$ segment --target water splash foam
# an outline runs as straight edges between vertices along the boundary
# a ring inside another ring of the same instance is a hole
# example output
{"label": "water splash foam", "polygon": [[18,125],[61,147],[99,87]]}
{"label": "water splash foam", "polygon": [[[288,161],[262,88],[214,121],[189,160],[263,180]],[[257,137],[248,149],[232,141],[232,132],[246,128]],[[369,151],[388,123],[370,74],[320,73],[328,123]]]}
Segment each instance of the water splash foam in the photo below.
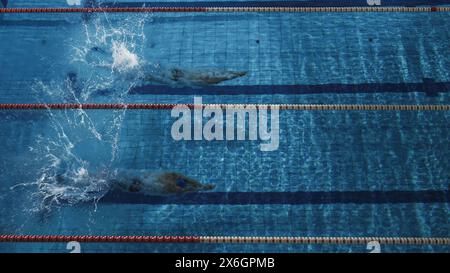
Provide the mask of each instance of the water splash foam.
{"label": "water splash foam", "polygon": [[130,52],[127,48],[125,44],[120,42],[121,43],[117,42],[114,41],[112,45],[112,56],[113,60],[112,69],[117,70],[120,72],[128,71],[136,68],[139,66],[139,62],[138,57],[136,54]]}
{"label": "water splash foam", "polygon": [[[78,110],[47,111],[49,126],[35,141],[30,150],[39,161],[39,167],[36,180],[29,183],[21,183],[12,188],[32,186],[34,192],[32,196],[35,201],[32,211],[50,210],[55,204],[60,204],[62,199],[66,203],[73,204],[89,201],[94,201],[101,197],[108,186],[105,179],[90,175],[94,173],[102,174],[105,170],[112,171],[120,160],[118,156],[118,146],[120,133],[126,110],[109,111],[105,114]],[[120,21],[120,26],[114,26],[113,22],[109,20],[108,14],[104,14],[84,24],[82,36],[78,37],[70,37],[69,48],[71,52],[69,62],[75,72],[70,72],[70,77],[57,79],[47,82],[38,79],[32,88],[39,102],[74,102],[79,103],[96,101],[97,97],[93,96],[97,90],[110,90],[111,99],[119,103],[124,100],[124,96],[135,83],[117,77],[116,72],[129,72],[137,69],[140,64],[139,56],[145,44],[144,26],[148,15],[146,14],[140,18],[134,16]],[[99,63],[91,63],[86,60],[86,56],[95,45],[109,50],[110,56],[103,59],[100,64],[104,69],[98,69]]]}

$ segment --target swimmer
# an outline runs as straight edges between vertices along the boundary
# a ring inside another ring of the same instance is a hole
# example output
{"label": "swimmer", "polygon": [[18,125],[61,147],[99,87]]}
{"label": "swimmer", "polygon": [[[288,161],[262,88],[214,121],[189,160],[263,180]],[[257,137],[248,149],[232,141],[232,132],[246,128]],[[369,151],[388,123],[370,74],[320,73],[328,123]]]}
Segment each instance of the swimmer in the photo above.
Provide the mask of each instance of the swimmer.
{"label": "swimmer", "polygon": [[127,66],[127,69],[121,69],[121,67],[115,67],[112,59],[113,53],[96,46],[91,48],[86,55],[86,59],[89,63],[94,64],[99,67],[107,68],[111,68],[124,78],[131,80],[138,80],[149,83],[155,83],[169,85],[176,87],[194,86],[205,86],[218,84],[222,82],[235,79],[246,75],[247,71],[237,71],[214,69],[196,70],[184,69],[175,67],[169,68],[165,68],[159,65],[151,65],[144,62],[140,62],[137,65],[137,57],[122,46],[120,49],[127,52],[122,56],[129,56],[131,60],[121,60],[121,64]]}
{"label": "swimmer", "polygon": [[240,77],[244,76],[248,73],[244,71],[226,71],[217,70],[203,71],[185,70],[177,68],[172,68],[162,73],[145,75],[144,81],[153,82],[164,84],[185,86],[186,85],[201,86],[205,86],[218,84],[222,82],[234,79]]}
{"label": "swimmer", "polygon": [[76,204],[99,200],[110,191],[141,194],[151,196],[161,196],[178,195],[191,192],[208,191],[215,188],[215,184],[204,184],[196,180],[175,172],[151,172],[144,170],[130,170],[118,170],[110,173],[106,172],[96,175],[91,175],[86,172],[78,172],[77,175],[59,174],[47,183],[43,183],[40,187],[40,191],[50,202]]}
{"label": "swimmer", "polygon": [[215,188],[215,184],[203,184],[195,180],[178,173],[172,172],[155,173],[138,170],[127,170],[116,175],[111,181],[114,188],[126,192],[135,193],[139,193],[147,195],[166,195],[181,194],[190,192],[207,191]]}
{"label": "swimmer", "polygon": [[114,200],[120,203],[120,193],[129,194],[128,198],[134,194],[139,198],[139,195],[154,196],[171,196],[203,191],[208,191],[215,188],[215,184],[205,184],[181,174],[174,172],[150,172],[143,170],[123,170],[110,173],[103,172],[99,175],[90,175],[86,172],[80,172],[75,176],[68,174],[59,174],[46,180],[39,184],[39,194],[34,196],[41,196],[42,200],[37,214],[40,218],[40,221],[44,222],[51,216],[52,206],[64,204],[73,205],[90,203],[99,201],[110,193],[114,195]]}

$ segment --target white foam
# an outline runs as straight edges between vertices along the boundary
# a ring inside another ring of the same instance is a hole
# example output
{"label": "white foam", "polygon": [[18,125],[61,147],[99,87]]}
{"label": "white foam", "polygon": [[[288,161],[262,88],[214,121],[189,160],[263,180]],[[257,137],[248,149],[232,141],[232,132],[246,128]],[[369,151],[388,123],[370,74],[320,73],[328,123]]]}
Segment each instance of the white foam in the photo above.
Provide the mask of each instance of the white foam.
{"label": "white foam", "polygon": [[73,5],[81,5],[81,0],[67,0],[67,4],[72,6]]}
{"label": "white foam", "polygon": [[86,168],[82,167],[81,167],[77,169],[74,175],[74,180],[75,182],[79,182],[86,181],[89,177],[88,170]]}
{"label": "white foam", "polygon": [[137,67],[139,64],[139,60],[137,55],[133,53],[128,50],[124,43],[121,43],[113,42],[112,47],[113,66],[111,67],[115,70],[122,71],[127,71]]}

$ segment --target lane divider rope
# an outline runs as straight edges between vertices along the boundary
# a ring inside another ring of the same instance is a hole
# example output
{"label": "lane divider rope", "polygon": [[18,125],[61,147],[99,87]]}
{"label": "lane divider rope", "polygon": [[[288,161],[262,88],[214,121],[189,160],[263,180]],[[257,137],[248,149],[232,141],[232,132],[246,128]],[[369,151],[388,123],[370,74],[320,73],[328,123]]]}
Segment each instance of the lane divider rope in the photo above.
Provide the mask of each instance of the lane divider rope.
{"label": "lane divider rope", "polygon": [[48,104],[39,104],[0,104],[0,110],[53,110],[76,109],[96,109],[100,110],[115,109],[139,109],[146,110],[171,109],[177,106],[184,105],[191,109],[195,109],[207,107],[211,109],[246,109],[250,108],[265,109],[296,110],[342,110],[346,111],[350,110],[381,111],[450,111],[450,105],[399,105],[355,104],[203,104],[199,105],[191,104],[160,104],[140,103],[136,104],[116,103],[101,104],[99,103],[75,104],[66,103]]}
{"label": "lane divider rope", "polygon": [[68,242],[73,241],[89,243],[252,243],[256,244],[265,243],[294,244],[366,244],[372,241],[376,241],[381,244],[394,245],[450,245],[450,237],[270,237],[272,236],[260,237],[230,236],[96,236],[84,235],[80,236],[60,235],[0,235],[0,243],[15,242]]}
{"label": "lane divider rope", "polygon": [[0,9],[0,13],[97,13],[101,12],[116,13],[163,12],[295,12],[299,13],[318,12],[450,12],[450,7],[404,7],[398,6],[400,7],[82,7],[78,8],[74,7],[68,8],[60,7],[62,8],[4,8]]}

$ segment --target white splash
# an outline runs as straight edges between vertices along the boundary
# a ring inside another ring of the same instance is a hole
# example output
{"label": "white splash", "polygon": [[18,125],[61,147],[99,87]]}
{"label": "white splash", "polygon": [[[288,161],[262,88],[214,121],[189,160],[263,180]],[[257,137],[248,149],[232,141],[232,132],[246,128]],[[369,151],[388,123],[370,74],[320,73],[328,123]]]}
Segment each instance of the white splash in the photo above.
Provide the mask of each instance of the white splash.
{"label": "white splash", "polygon": [[[34,180],[16,185],[16,187],[30,187],[33,192],[33,210],[37,211],[51,209],[52,205],[57,204],[62,200],[71,204],[75,204],[79,202],[96,200],[102,196],[109,185],[102,175],[91,175],[102,173],[102,170],[111,170],[119,160],[120,152],[118,145],[122,124],[126,110],[118,110],[104,116],[100,115],[96,112],[86,112],[81,109],[74,111],[70,110],[55,112],[48,109],[49,127],[45,135],[37,139],[30,148],[33,152],[33,158],[40,160],[37,164],[37,175]],[[44,103],[53,102],[60,102],[81,103],[94,101],[99,98],[91,95],[100,90],[111,90],[112,100],[121,102],[125,93],[136,83],[124,78],[137,72],[143,61],[137,56],[141,56],[147,41],[144,32],[144,27],[149,15],[143,14],[141,18],[134,15],[121,21],[119,25],[109,19],[107,14],[101,14],[84,23],[85,31],[79,38],[73,37],[67,43],[72,50],[69,56],[70,69],[61,73],[74,72],[77,76],[76,81],[64,80],[57,79],[49,83],[38,80],[33,87],[37,100]],[[86,60],[86,56],[94,46],[100,48],[105,51],[99,54],[101,68]],[[82,1],[72,0],[67,0],[68,5],[76,5]],[[90,147],[99,147],[99,151],[94,154],[89,152]]]}
{"label": "white splash", "polygon": [[67,4],[72,6],[73,5],[81,5],[81,0],[67,0]]}
{"label": "white splash", "polygon": [[89,178],[89,174],[87,169],[83,167],[80,167],[75,171],[74,176],[74,182],[79,183],[85,181]]}
{"label": "white splash", "polygon": [[113,42],[112,46],[112,50],[113,64],[112,66],[113,70],[123,71],[127,71],[136,68],[139,64],[139,60],[137,55],[129,51],[124,43]]}

